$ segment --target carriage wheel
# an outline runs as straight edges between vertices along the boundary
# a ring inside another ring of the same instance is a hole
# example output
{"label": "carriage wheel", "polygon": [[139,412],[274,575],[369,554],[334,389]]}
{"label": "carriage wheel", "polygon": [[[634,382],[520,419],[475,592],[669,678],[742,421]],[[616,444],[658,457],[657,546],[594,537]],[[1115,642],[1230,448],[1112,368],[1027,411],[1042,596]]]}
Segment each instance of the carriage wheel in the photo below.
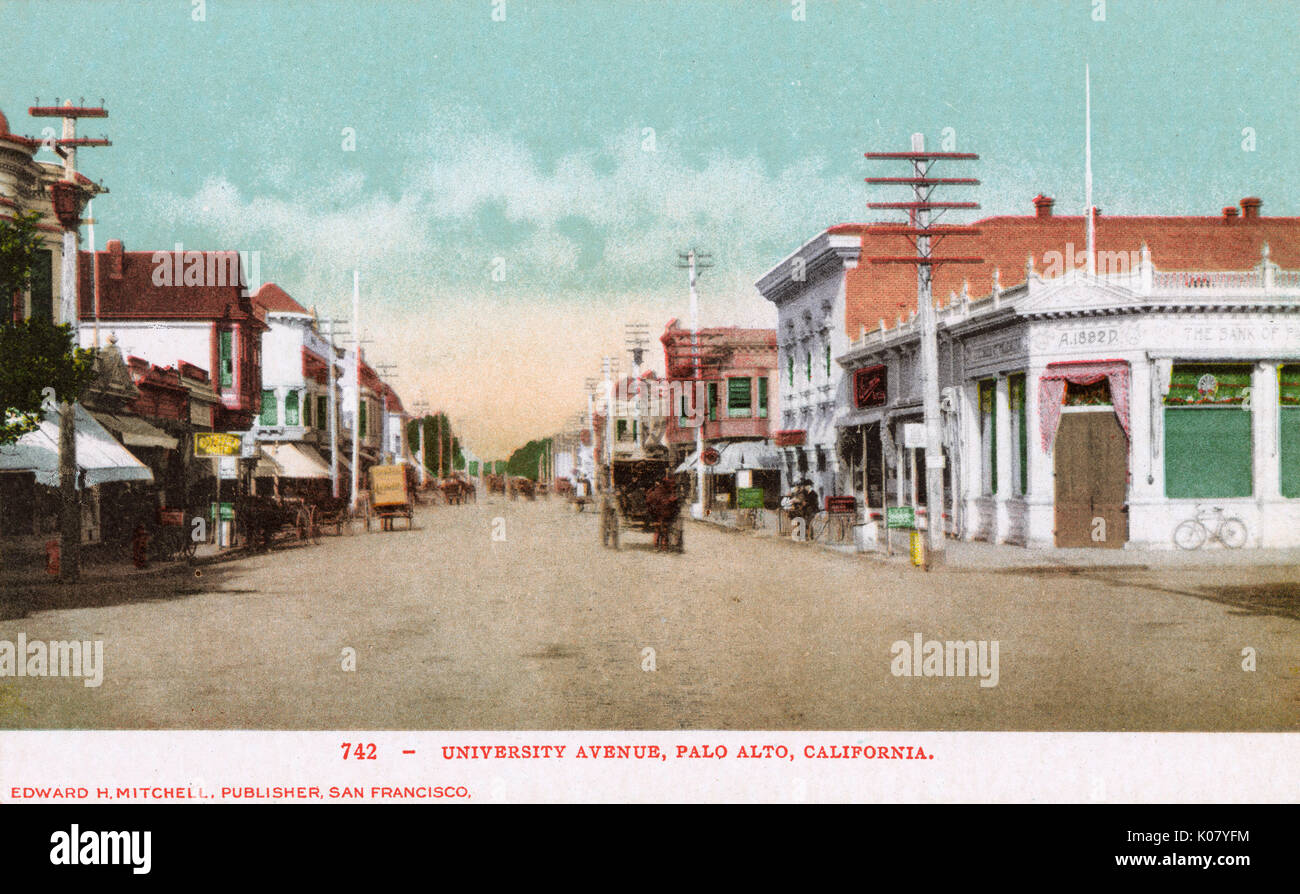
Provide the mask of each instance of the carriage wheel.
{"label": "carriage wheel", "polygon": [[183,541],[181,551],[182,555],[187,561],[193,559],[196,554],[198,544],[193,538],[193,531],[182,528],[182,533]]}

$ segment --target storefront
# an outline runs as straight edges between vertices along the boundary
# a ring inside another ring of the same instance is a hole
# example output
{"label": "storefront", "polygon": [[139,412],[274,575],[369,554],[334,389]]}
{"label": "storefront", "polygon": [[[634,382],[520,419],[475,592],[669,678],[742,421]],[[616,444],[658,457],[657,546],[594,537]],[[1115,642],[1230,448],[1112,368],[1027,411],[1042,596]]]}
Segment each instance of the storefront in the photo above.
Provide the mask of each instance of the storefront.
{"label": "storefront", "polygon": [[[1279,270],[1264,257],[1256,271],[1197,273],[1156,272],[1146,256],[1132,273],[1091,278],[1080,272],[1046,280],[1031,274],[1025,284],[973,301],[959,300],[939,312],[940,373],[950,489],[950,530],[963,538],[1040,547],[1174,548],[1174,529],[1199,515],[1208,531],[1205,548],[1221,548],[1221,517],[1240,519],[1248,547],[1300,546],[1300,273]],[[909,358],[919,343],[919,331],[903,326],[863,336],[839,360],[849,373],[876,368],[909,381],[888,390],[884,406],[867,412],[852,407],[840,420],[869,433],[871,425],[883,425],[897,442],[897,425],[910,417],[909,401],[918,388]],[[909,477],[906,469],[895,469],[897,482]]]}

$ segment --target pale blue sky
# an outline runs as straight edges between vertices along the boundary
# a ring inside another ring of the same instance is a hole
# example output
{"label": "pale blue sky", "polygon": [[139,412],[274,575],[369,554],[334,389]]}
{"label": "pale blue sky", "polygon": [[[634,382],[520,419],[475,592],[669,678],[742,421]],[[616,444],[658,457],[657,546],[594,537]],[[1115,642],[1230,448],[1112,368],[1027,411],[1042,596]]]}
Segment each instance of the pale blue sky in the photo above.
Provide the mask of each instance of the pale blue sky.
{"label": "pale blue sky", "polygon": [[[399,392],[447,407],[489,453],[554,427],[580,404],[580,384],[619,343],[626,319],[661,325],[686,313],[685,286],[673,265],[676,250],[693,243],[713,250],[719,263],[701,283],[704,323],[771,323],[775,317],[751,286],[767,268],[830,223],[865,218],[864,151],[905,148],[909,133],[922,130],[933,145],[950,126],[961,149],[980,153],[978,198],[987,213],[1026,212],[1035,192],[1054,194],[1062,214],[1082,206],[1082,72],[1086,60],[1093,69],[1096,202],[1108,213],[1213,213],[1247,194],[1263,196],[1265,214],[1300,214],[1300,154],[1296,153],[1299,19],[1291,2],[1108,0],[1104,22],[1094,21],[1095,0],[1047,2],[806,2],[806,21],[793,21],[791,2],[505,1],[506,21],[492,21],[493,0],[341,3],[206,1],[206,21],[192,21],[193,2],[0,2],[0,106],[16,131],[38,134],[41,125],[24,114],[36,96],[103,98],[113,116],[82,131],[111,136],[114,146],[81,153],[81,168],[112,190],[95,205],[98,239],[122,238],[129,249],[236,248],[261,252],[261,273],[309,305],[346,312],[353,264],[361,266],[375,359],[400,362]],[[356,152],[342,151],[343,128],[356,129]],[[1241,149],[1245,127],[1256,131],[1256,152]],[[505,282],[490,279],[497,257],[505,259]]]}

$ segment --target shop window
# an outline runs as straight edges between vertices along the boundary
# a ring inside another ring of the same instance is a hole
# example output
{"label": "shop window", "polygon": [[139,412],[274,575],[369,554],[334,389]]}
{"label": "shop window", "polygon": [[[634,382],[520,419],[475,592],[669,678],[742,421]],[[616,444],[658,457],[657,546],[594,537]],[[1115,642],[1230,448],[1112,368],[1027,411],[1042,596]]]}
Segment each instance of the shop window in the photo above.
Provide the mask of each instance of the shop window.
{"label": "shop window", "polygon": [[285,407],[285,424],[289,426],[297,426],[299,423],[299,393],[295,390],[291,390],[286,394]]}
{"label": "shop window", "polygon": [[315,416],[317,427],[324,429],[328,429],[329,425],[329,415],[328,398],[324,396],[318,396],[316,400],[316,416]]}
{"label": "shop window", "polygon": [[1281,493],[1286,498],[1300,498],[1300,365],[1293,364],[1282,366],[1279,370],[1280,398],[1279,419]]}
{"label": "shop window", "polygon": [[1250,496],[1253,492],[1253,462],[1252,416],[1248,399],[1252,368],[1244,365],[1185,364],[1173,366],[1170,387],[1164,403],[1166,497],[1171,498],[1217,498]]}
{"label": "shop window", "polygon": [[752,383],[749,377],[734,377],[727,380],[728,388],[728,402],[727,413],[728,417],[752,417]]}
{"label": "shop window", "polygon": [[259,419],[259,423],[264,426],[274,426],[278,424],[278,406],[276,394],[274,390],[264,390],[262,393],[262,399],[261,414]]}
{"label": "shop window", "polygon": [[1012,448],[1012,472],[1013,492],[1014,496],[1025,496],[1028,490],[1027,479],[1028,438],[1026,400],[1026,377],[1023,373],[1009,376],[1010,419]]}
{"label": "shop window", "polygon": [[979,427],[981,442],[982,471],[981,478],[981,493],[986,496],[996,495],[998,489],[997,470],[997,448],[995,400],[996,384],[995,380],[985,380],[978,383]]}
{"label": "shop window", "polygon": [[719,397],[718,383],[714,382],[707,383],[707,397],[708,419],[716,422],[717,418],[718,403]]}
{"label": "shop window", "polygon": [[219,332],[219,374],[221,387],[233,387],[234,369],[233,344],[233,332],[229,330]]}
{"label": "shop window", "polygon": [[768,415],[768,380],[766,376],[761,376],[758,380],[758,418],[766,418]]}
{"label": "shop window", "polygon": [[53,253],[49,250],[36,250],[30,289],[31,301],[31,318],[54,321],[53,271]]}

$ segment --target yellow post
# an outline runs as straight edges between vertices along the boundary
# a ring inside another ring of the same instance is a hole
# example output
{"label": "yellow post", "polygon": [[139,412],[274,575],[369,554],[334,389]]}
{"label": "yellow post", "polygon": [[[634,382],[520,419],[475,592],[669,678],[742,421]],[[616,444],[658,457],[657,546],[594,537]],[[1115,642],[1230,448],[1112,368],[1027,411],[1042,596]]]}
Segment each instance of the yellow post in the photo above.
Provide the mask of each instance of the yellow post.
{"label": "yellow post", "polygon": [[911,561],[914,566],[922,566],[924,563],[924,542],[920,532],[913,529],[910,533],[910,539]]}

